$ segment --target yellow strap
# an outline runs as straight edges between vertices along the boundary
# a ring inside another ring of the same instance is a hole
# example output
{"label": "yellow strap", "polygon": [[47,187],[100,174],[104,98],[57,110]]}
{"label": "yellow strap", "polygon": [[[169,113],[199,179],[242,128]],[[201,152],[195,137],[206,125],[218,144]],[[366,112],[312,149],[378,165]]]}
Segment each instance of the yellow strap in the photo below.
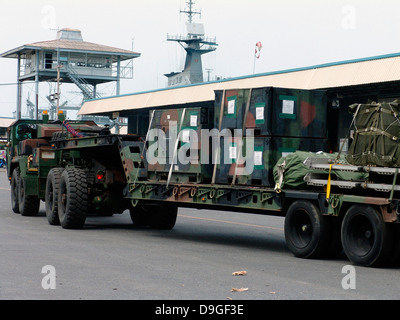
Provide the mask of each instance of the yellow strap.
{"label": "yellow strap", "polygon": [[331,172],[332,164],[330,164],[329,167],[329,172],[328,177],[327,188],[326,199],[329,199],[330,198],[331,184]]}

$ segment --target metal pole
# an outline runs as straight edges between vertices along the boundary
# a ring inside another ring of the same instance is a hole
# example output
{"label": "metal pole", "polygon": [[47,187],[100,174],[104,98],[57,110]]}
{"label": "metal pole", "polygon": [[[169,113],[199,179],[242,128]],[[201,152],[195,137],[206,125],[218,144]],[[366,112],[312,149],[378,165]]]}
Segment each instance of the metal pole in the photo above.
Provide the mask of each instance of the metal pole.
{"label": "metal pole", "polygon": [[35,104],[36,120],[38,120],[39,101],[39,52],[40,51],[36,50],[36,65],[35,84],[35,95],[36,93],[35,100]]}
{"label": "metal pole", "polygon": [[[119,55],[117,58],[117,79],[116,94],[117,96],[120,95],[120,66],[121,58]],[[118,117],[116,120],[116,134],[119,134],[120,130],[119,119]]]}
{"label": "metal pole", "polygon": [[57,65],[57,96],[56,113],[56,117],[58,117],[59,111],[60,94],[60,65]]}
{"label": "metal pole", "polygon": [[21,101],[22,91],[20,79],[20,73],[21,61],[21,57],[20,53],[18,53],[17,72],[17,97],[16,114],[16,118],[17,120],[21,119]]}
{"label": "metal pole", "polygon": [[119,55],[117,58],[117,82],[116,91],[116,95],[120,95],[120,66],[121,58]]}
{"label": "metal pole", "polygon": [[60,55],[59,36],[58,34],[57,36],[57,97],[56,114],[56,118],[58,117],[59,111],[60,93]]}

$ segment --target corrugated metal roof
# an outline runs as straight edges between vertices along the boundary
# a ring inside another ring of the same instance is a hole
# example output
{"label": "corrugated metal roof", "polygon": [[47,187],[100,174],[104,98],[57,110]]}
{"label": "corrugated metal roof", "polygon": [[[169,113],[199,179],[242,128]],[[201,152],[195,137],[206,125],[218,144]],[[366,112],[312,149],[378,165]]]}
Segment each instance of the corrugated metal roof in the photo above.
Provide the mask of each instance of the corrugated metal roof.
{"label": "corrugated metal roof", "polygon": [[140,56],[140,53],[99,44],[84,41],[80,41],[68,40],[58,39],[60,40],[52,40],[32,43],[30,44],[26,44],[17,48],[8,51],[1,54],[0,57],[9,58],[17,58],[19,53],[23,54],[27,51],[36,50],[36,49],[45,50],[56,50],[59,48],[64,51],[85,52],[90,52],[98,54],[112,54],[119,55],[124,58],[127,59],[135,58]]}
{"label": "corrugated metal roof", "polygon": [[12,118],[0,118],[0,126],[1,128],[5,128],[9,127],[12,123],[16,121],[16,119]]}
{"label": "corrugated metal roof", "polygon": [[175,105],[214,100],[214,90],[223,89],[265,87],[270,86],[303,89],[323,89],[393,81],[400,81],[400,53],[326,64],[303,68],[281,71],[206,83],[175,88],[167,88],[146,92],[86,101],[78,113],[82,115],[95,114],[102,114],[121,111],[148,108],[154,108],[169,105]]}

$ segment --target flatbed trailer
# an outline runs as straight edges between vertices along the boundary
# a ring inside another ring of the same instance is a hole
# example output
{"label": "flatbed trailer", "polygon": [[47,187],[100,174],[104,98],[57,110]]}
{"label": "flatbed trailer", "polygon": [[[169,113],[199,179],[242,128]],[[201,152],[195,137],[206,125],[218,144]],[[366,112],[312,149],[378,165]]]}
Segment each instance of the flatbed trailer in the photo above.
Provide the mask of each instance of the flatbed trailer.
{"label": "flatbed trailer", "polygon": [[381,266],[396,263],[399,257],[399,200],[383,197],[349,194],[331,193],[328,199],[326,191],[310,190],[282,190],[278,192],[271,188],[263,188],[243,186],[172,184],[168,186],[164,183],[154,183],[145,181],[129,185],[128,197],[138,214],[144,212],[142,208],[156,206],[163,207],[167,204],[174,207],[187,207],[201,209],[210,209],[268,215],[285,217],[285,237],[287,246],[295,256],[303,258],[334,258],[344,249],[346,255],[355,264],[366,266]]}

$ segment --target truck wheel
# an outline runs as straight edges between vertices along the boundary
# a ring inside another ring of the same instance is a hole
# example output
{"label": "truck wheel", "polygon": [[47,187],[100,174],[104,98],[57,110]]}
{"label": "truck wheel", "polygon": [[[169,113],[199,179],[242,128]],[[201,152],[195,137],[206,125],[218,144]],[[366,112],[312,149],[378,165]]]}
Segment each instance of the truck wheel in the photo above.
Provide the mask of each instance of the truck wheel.
{"label": "truck wheel", "polygon": [[149,211],[148,215],[149,215],[148,223],[150,227],[154,229],[165,230],[171,230],[175,225],[177,217],[177,214],[178,208],[174,207],[160,207],[156,206],[158,207],[149,207]]}
{"label": "truck wheel", "polygon": [[26,181],[24,177],[20,177],[18,190],[19,190],[18,194],[19,210],[21,215],[24,216],[35,216],[38,214],[40,205],[40,200],[37,196],[31,195],[27,195],[26,192]]}
{"label": "truck wheel", "polygon": [[327,223],[326,217],[322,216],[318,207],[312,202],[304,200],[296,200],[289,208],[285,217],[284,230],[286,242],[289,249],[295,256],[303,258],[320,258],[325,254],[330,245],[329,241],[330,237],[329,227]]}
{"label": "truck wheel", "polygon": [[397,224],[393,224],[393,250],[390,256],[388,264],[390,266],[399,267],[400,265],[400,225],[396,223]]}
{"label": "truck wheel", "polygon": [[63,168],[54,168],[49,171],[46,182],[45,201],[46,216],[50,225],[59,225],[60,223],[58,213],[58,194],[60,185],[61,175],[63,171]]}
{"label": "truck wheel", "polygon": [[344,251],[349,260],[355,264],[363,266],[372,267],[383,266],[388,262],[393,246],[393,226],[384,222],[382,216],[374,207],[366,205],[353,205],[346,213],[342,223],[341,236]]}
{"label": "truck wheel", "polygon": [[66,229],[73,229],[80,228],[84,225],[87,214],[88,202],[88,191],[86,173],[81,169],[72,168],[74,169],[66,169],[61,173],[60,186],[58,196],[58,215],[61,226]]}
{"label": "truck wheel", "polygon": [[149,210],[139,205],[138,206],[130,208],[129,210],[131,219],[134,226],[148,226],[149,224]]}
{"label": "truck wheel", "polygon": [[19,208],[18,193],[19,195],[19,178],[20,180],[19,172],[19,168],[15,168],[12,174],[11,183],[11,201],[12,209],[14,213],[20,213]]}

